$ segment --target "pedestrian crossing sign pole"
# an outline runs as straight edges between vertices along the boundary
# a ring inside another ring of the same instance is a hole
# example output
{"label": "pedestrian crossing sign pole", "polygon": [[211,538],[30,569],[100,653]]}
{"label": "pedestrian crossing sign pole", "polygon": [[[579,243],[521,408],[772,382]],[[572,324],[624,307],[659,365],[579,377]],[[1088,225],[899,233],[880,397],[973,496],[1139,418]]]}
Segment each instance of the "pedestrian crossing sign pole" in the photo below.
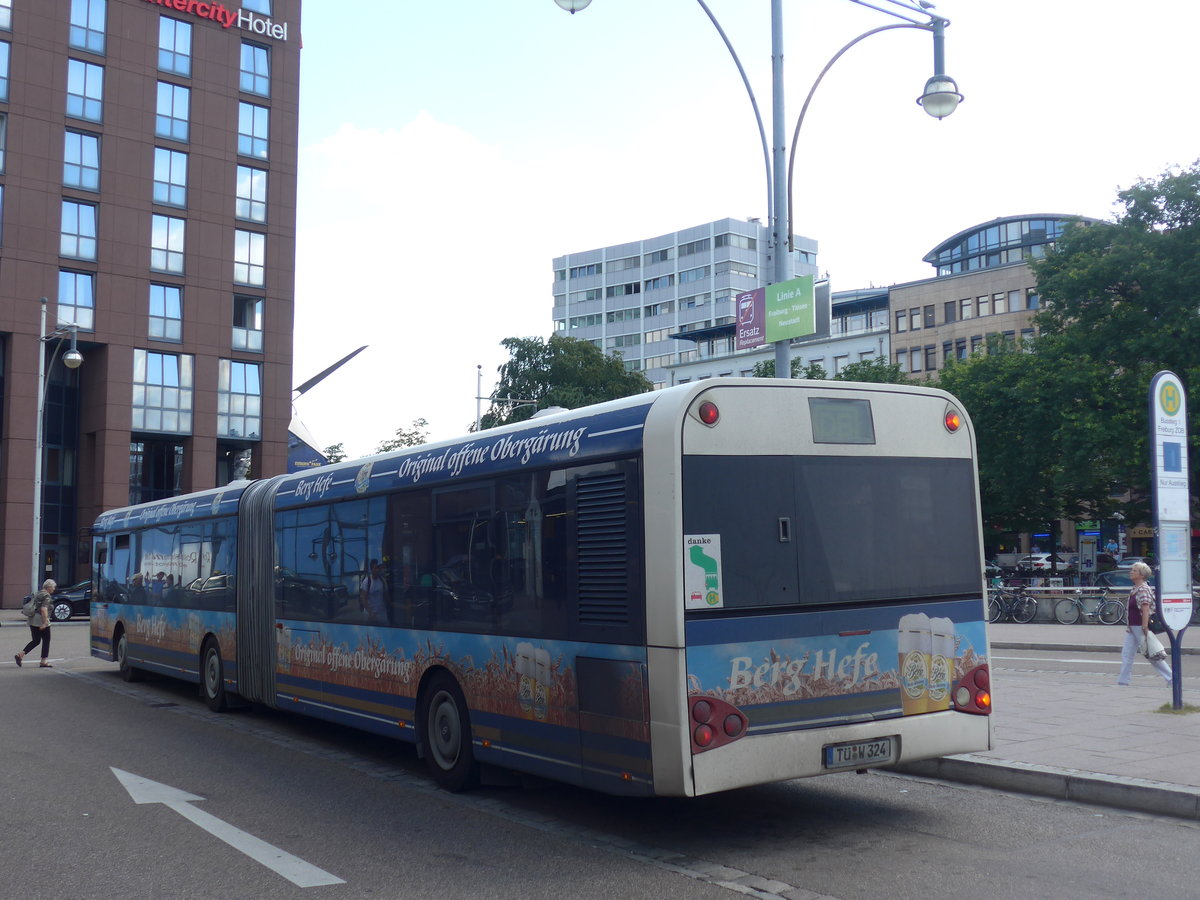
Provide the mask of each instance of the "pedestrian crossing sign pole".
{"label": "pedestrian crossing sign pole", "polygon": [[1157,373],[1151,383],[1149,397],[1152,496],[1155,532],[1155,555],[1158,562],[1158,577],[1156,581],[1156,600],[1160,616],[1166,627],[1171,646],[1173,682],[1173,709],[1182,709],[1181,638],[1192,616],[1190,525],[1190,496],[1189,489],[1186,396],[1181,380],[1172,372],[1163,370]]}

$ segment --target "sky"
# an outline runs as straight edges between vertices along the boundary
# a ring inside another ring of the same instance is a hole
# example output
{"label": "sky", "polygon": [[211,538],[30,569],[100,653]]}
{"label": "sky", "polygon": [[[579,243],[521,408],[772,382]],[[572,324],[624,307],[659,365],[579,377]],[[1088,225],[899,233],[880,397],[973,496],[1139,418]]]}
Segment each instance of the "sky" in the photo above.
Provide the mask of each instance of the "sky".
{"label": "sky", "polygon": [[[361,345],[369,348],[295,402],[295,411],[321,448],[340,442],[351,457],[370,454],[380,442],[423,417],[433,441],[465,434],[476,418],[477,397],[495,390],[505,338],[551,335],[553,257],[666,233],[722,218],[766,217],[768,188],[753,110],[732,58],[699,3],[688,0],[599,0],[572,16],[549,0],[353,0],[309,0],[303,5],[294,365],[297,386]],[[872,35],[842,56],[818,87],[796,143],[794,231],[819,241],[818,265],[838,291],[932,277],[923,256],[953,233],[998,217],[1042,213],[1114,217],[1118,190],[1199,159],[1200,5],[1190,0],[942,0],[936,11],[947,19],[946,68],[966,98],[954,115],[934,121],[915,102],[932,70],[932,37],[910,28]],[[847,0],[783,0],[783,36],[788,144],[805,96],[827,61],[858,34],[898,20]],[[771,134],[770,4],[765,0],[706,0],[742,60]]]}

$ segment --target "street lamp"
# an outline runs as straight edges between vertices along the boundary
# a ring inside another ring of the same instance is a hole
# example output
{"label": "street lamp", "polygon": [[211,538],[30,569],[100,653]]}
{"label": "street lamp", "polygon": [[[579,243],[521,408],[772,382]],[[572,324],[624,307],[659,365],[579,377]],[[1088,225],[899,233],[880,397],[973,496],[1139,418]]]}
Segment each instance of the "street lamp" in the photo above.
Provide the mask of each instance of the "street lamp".
{"label": "street lamp", "polygon": [[43,578],[41,555],[41,545],[44,439],[44,421],[46,398],[46,382],[48,375],[44,345],[52,341],[57,341],[49,366],[50,371],[66,337],[70,335],[70,348],[62,355],[62,362],[68,369],[76,369],[83,363],[83,356],[77,348],[77,325],[73,323],[58,326],[50,333],[46,333],[47,299],[43,297],[41,303],[38,355],[38,387],[35,439],[33,499],[32,558],[31,584],[34,592],[40,589]]}
{"label": "street lamp", "polygon": [[[862,34],[843,47],[827,64],[813,85],[797,123],[793,140],[793,158],[787,157],[784,112],[782,0],[771,0],[772,74],[772,149],[768,149],[766,135],[756,99],[744,69],[730,41],[704,0],[697,1],[717,29],[736,65],[749,95],[757,121],[767,174],[768,200],[768,218],[772,225],[771,254],[773,269],[771,283],[781,283],[789,279],[787,250],[791,245],[792,225],[791,188],[795,141],[813,93],[830,67],[851,47],[872,34],[899,28],[915,28],[932,32],[934,40],[934,72],[917,101],[927,113],[939,120],[951,114],[963,98],[955,81],[944,73],[944,30],[950,21],[931,12],[934,4],[925,0],[915,0],[916,6],[904,0],[849,0],[855,3],[902,20],[907,24],[880,27]],[[775,343],[776,378],[790,378],[790,341],[785,339]],[[592,0],[554,0],[560,7],[573,13],[587,7]]]}

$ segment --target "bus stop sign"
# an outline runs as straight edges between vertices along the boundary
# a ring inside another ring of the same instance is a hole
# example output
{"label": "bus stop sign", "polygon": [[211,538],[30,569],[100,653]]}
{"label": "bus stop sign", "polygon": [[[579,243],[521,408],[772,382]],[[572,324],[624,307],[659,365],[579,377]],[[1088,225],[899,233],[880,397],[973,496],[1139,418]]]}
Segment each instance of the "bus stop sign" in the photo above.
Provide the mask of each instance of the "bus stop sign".
{"label": "bus stop sign", "polygon": [[1180,378],[1170,371],[1161,371],[1153,379],[1150,389],[1151,478],[1159,571],[1158,580],[1159,600],[1164,622],[1172,632],[1179,632],[1188,625],[1192,612],[1190,556],[1190,523],[1186,398]]}

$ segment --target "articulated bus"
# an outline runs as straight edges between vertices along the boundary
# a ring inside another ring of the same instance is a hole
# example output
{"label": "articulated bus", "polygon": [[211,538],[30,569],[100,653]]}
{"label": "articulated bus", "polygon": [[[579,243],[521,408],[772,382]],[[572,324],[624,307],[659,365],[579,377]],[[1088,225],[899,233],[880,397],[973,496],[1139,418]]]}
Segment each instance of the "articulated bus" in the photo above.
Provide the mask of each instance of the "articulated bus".
{"label": "articulated bus", "polygon": [[714,378],[370,458],[109,511],[95,523],[91,654],[117,663],[125,679],[151,672],[191,680],[214,711],[245,702],[302,713],[413,743],[438,785],[457,791],[476,783],[481,765],[497,766],[616,794],[692,796],[774,781],[990,749],[993,739],[977,478],[973,431],[964,410],[948,393],[922,386]]}

